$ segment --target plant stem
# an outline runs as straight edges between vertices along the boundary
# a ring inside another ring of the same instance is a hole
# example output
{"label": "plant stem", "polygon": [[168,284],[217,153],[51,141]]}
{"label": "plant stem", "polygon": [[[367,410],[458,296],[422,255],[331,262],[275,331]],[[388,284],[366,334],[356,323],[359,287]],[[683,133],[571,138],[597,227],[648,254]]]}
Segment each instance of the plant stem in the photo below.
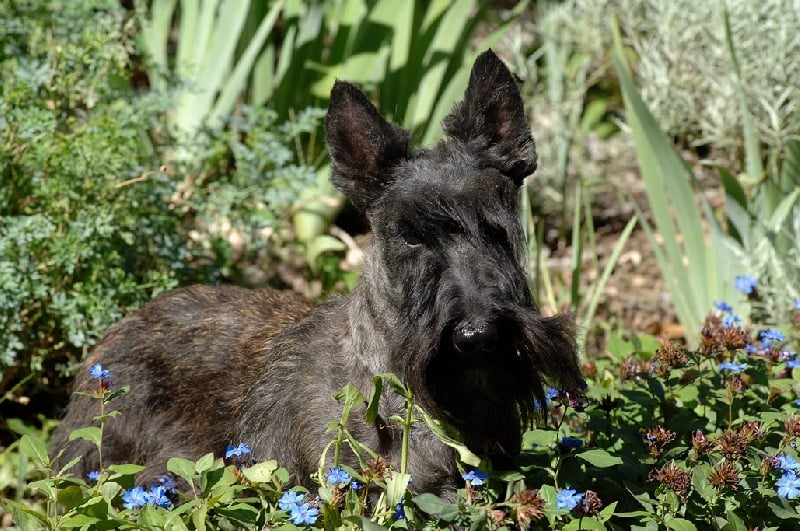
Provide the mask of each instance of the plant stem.
{"label": "plant stem", "polygon": [[410,432],[413,421],[413,396],[410,391],[406,396],[406,414],[403,426],[403,432],[402,437],[400,470],[401,474],[405,474],[407,470],[408,453]]}

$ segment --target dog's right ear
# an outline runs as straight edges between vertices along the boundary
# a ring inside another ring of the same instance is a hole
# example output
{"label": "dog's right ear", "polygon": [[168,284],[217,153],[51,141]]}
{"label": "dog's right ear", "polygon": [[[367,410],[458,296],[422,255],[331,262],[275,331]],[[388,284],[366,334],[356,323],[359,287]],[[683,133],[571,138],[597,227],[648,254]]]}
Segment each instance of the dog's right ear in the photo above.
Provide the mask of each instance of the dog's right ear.
{"label": "dog's right ear", "polygon": [[384,119],[359,88],[350,83],[337,81],[332,89],[325,127],[326,137],[332,164],[331,179],[334,185],[350,199],[356,207],[363,211],[367,210],[391,182],[391,167],[407,156],[410,136],[408,132]]}
{"label": "dog's right ear", "polygon": [[526,119],[523,104],[518,87],[511,73],[502,61],[490,49],[478,56],[473,66],[464,99],[455,105],[452,111],[443,121],[443,128],[447,135],[464,143],[468,150],[480,155],[487,164],[509,177],[518,185],[537,168],[537,155],[529,124]]}

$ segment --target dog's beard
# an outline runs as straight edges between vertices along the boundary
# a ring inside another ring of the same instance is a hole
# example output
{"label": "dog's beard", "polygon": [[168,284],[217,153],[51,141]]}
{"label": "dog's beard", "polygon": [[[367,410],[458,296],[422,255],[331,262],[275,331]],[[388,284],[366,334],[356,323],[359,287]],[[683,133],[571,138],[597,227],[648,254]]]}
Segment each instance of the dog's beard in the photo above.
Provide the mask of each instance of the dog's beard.
{"label": "dog's beard", "polygon": [[[453,322],[415,324],[419,335],[403,337],[394,362],[402,365],[399,372],[414,392],[417,402],[430,413],[458,425],[469,424],[475,416],[492,411],[513,410],[525,426],[530,425],[540,416],[546,403],[545,392],[546,384],[575,393],[580,388],[582,380],[577,358],[572,328],[566,316],[542,317],[535,308],[508,305],[495,307],[490,314],[494,316],[499,328],[498,336],[491,350],[481,350],[468,354],[459,351],[453,343]],[[431,334],[430,330],[437,330],[438,334]]]}

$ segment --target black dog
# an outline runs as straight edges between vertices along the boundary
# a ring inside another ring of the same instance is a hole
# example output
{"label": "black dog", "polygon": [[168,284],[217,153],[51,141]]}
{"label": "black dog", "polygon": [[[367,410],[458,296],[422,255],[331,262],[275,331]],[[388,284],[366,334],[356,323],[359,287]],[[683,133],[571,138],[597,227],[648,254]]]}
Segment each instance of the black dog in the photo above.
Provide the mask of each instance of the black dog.
{"label": "black dog", "polygon": [[[130,392],[111,403],[122,415],[107,422],[103,438],[103,463],[131,462],[147,465],[138,481],[146,484],[165,472],[166,459],[175,455],[195,459],[208,452],[221,455],[229,443],[245,442],[257,460],[276,459],[294,475],[296,482],[307,485],[331,436],[325,428],[340,416],[340,406],[332,397],[349,381],[367,394],[374,374],[393,372],[402,378],[428,413],[458,428],[473,452],[511,457],[520,450],[520,431],[534,419],[536,401],[544,403],[543,380],[575,390],[581,383],[570,323],[563,317],[545,318],[537,311],[527,281],[523,230],[518,219],[518,193],[524,178],[536,169],[537,156],[518,90],[509,70],[490,50],[477,57],[463,102],[458,103],[443,123],[448,139],[432,149],[409,150],[409,132],[385,121],[360,90],[349,83],[337,82],[332,91],[326,127],[334,184],[367,216],[375,235],[365,260],[363,275],[352,294],[316,305],[288,293],[227,287],[193,287],[167,292],[112,327],[87,359],[77,379],[71,403],[50,447],[53,453],[66,448],[60,462],[83,456],[75,471],[82,474],[100,467],[97,450],[84,440],[68,441],[70,431],[91,424],[98,405],[82,393],[96,385],[86,370],[99,361],[119,385],[130,385]],[[459,479],[452,450],[440,442],[423,424],[416,424],[410,436],[409,472],[416,492],[452,493]],[[349,427],[358,439],[396,465],[400,455],[400,431],[390,418],[405,411],[400,397],[385,393],[376,423],[367,424],[355,413]],[[342,458],[355,468],[354,454]]]}

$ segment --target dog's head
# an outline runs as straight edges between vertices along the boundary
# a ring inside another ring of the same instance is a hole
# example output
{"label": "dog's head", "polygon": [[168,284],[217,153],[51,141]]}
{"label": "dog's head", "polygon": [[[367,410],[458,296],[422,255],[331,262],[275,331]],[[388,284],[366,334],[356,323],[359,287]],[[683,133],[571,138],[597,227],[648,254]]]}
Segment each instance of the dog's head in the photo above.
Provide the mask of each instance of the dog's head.
{"label": "dog's head", "polygon": [[576,388],[581,380],[570,326],[564,317],[545,318],[535,309],[528,283],[524,235],[519,218],[518,196],[523,179],[537,168],[537,155],[517,85],[509,71],[495,53],[488,51],[477,57],[464,98],[442,122],[448,139],[431,149],[409,150],[409,133],[384,119],[355,85],[337,81],[331,96],[326,132],[332,163],[332,181],[368,218],[376,237],[363,271],[376,319],[382,321],[393,356],[390,365],[407,380],[425,407],[445,413],[467,432],[475,422],[490,423],[485,438],[497,431],[519,431],[519,421],[533,418],[535,400],[544,405],[543,376],[554,385]]}

